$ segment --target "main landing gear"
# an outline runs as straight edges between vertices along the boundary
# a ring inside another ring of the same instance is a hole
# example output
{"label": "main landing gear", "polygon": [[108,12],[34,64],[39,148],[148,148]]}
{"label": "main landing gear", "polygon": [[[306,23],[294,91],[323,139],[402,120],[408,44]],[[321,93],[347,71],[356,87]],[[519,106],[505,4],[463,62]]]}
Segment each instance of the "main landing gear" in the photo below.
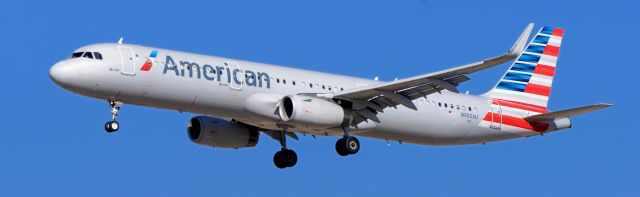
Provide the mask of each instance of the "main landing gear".
{"label": "main landing gear", "polygon": [[119,128],[119,124],[117,121],[117,115],[118,117],[119,110],[122,104],[122,102],[110,100],[109,102],[108,100],[111,110],[112,117],[111,121],[106,122],[105,125],[105,130],[110,133],[117,131]]}
{"label": "main landing gear", "polygon": [[276,152],[276,153],[273,158],[275,166],[281,169],[289,167],[294,167],[297,162],[297,155],[295,151],[291,150],[286,147],[286,137],[285,132],[287,131],[280,131],[280,138],[279,140],[282,147],[280,151]]}
{"label": "main landing gear", "polygon": [[351,154],[355,154],[359,151],[360,147],[360,145],[359,140],[355,137],[350,136],[347,128],[344,129],[345,134],[342,138],[337,141],[335,147],[338,154],[342,156],[346,156]]}

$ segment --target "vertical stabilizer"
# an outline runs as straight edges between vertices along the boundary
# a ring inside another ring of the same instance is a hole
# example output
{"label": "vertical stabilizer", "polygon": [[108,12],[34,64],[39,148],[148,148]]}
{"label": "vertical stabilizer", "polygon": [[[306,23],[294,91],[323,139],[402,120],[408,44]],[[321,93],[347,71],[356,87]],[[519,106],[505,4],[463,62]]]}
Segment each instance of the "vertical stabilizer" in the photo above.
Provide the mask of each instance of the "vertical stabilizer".
{"label": "vertical stabilizer", "polygon": [[[539,113],[547,112],[547,106],[553,79],[555,74],[556,65],[564,31],[563,29],[551,27],[542,27],[538,32],[534,38],[529,42],[509,69],[495,86],[486,95],[492,98],[494,102],[509,104],[523,110]],[[519,49],[517,42],[512,49]]]}

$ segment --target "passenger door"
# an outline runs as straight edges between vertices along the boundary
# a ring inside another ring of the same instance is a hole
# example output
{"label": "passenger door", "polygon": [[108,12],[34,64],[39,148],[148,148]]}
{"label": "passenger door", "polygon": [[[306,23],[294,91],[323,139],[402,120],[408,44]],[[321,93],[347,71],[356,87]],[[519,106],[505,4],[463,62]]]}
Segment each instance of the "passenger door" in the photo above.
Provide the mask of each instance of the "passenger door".
{"label": "passenger door", "polygon": [[125,46],[118,46],[121,58],[121,73],[124,75],[135,75],[135,66],[136,58],[133,49],[129,47]]}

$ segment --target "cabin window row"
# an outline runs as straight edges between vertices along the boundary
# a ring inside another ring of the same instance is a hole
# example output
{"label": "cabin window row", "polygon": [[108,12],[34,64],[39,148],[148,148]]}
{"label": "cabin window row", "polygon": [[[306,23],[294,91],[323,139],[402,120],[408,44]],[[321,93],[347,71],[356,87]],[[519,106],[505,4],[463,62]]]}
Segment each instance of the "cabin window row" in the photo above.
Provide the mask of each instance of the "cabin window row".
{"label": "cabin window row", "polygon": [[[344,88],[340,87],[340,88],[332,86],[323,85],[317,84],[315,84],[315,86],[323,89],[324,90],[329,90],[329,91],[333,90],[337,90],[344,91]],[[275,78],[275,82],[279,84],[281,83],[283,84],[287,84],[287,80],[285,79]],[[250,78],[255,80],[256,76],[254,75],[248,76],[250,75],[246,74],[243,76],[246,78]],[[313,83],[309,83],[309,88],[314,88],[314,84]],[[295,80],[291,81],[292,86],[293,85],[297,85]],[[223,73],[223,71],[222,70],[218,70],[219,74],[222,75]],[[263,80],[261,77],[262,76],[257,76],[258,78],[258,80]],[[306,86],[306,82],[302,82],[302,85]],[[188,67],[186,68],[189,70],[192,68]],[[274,77],[270,80],[274,81]],[[264,79],[266,82],[268,79]]]}
{"label": "cabin window row", "polygon": [[[316,84],[312,83],[308,83],[308,86],[310,88],[315,88],[313,87],[321,88],[324,90],[337,90],[344,91],[344,88],[325,85]],[[285,79],[275,78],[275,82],[279,84],[281,83],[283,84],[287,84],[287,80]],[[291,84],[295,86],[297,84],[295,80],[291,81]],[[300,83],[304,86],[307,86],[306,84],[307,84],[306,82],[302,82]]]}
{"label": "cabin window row", "polygon": [[439,102],[438,103],[438,107],[443,107],[447,109],[454,109],[466,111],[472,111],[472,107],[470,106],[466,106],[462,105],[454,104]]}

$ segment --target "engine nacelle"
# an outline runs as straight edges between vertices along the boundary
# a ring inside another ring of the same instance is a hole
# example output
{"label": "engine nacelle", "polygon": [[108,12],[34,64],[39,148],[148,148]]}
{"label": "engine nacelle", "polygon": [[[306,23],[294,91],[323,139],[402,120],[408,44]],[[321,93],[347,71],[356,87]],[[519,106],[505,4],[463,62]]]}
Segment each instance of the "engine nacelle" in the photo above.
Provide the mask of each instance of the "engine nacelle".
{"label": "engine nacelle", "polygon": [[259,137],[259,131],[250,127],[233,122],[213,117],[203,116],[197,116],[188,121],[188,129],[187,129],[190,140],[199,145],[214,147],[233,148],[253,147],[257,144]]}
{"label": "engine nacelle", "polygon": [[279,104],[278,111],[281,121],[294,125],[317,129],[323,129],[341,126],[349,124],[349,115],[347,115],[345,110],[339,105],[333,102],[314,97],[298,95],[289,95],[282,98]]}

